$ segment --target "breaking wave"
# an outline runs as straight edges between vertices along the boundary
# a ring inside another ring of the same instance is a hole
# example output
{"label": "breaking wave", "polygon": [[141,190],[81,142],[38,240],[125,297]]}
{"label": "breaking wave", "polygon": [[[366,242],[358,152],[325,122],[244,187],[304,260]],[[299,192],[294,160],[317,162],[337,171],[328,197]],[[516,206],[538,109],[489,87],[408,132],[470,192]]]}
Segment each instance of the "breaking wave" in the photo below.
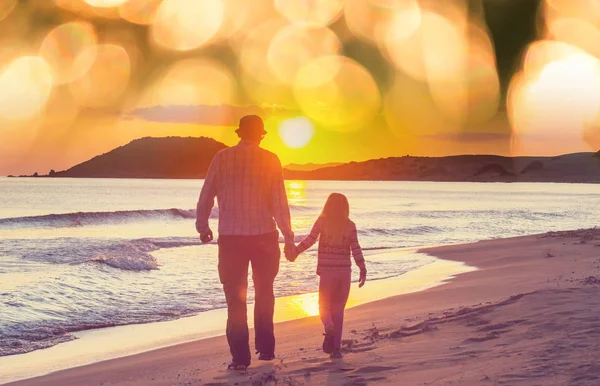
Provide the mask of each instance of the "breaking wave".
{"label": "breaking wave", "polygon": [[[111,211],[113,212],[80,212],[60,214],[53,214],[37,216],[20,217],[0,219],[0,228],[7,227],[76,227],[89,225],[112,224],[145,221],[150,221],[160,219],[195,219],[196,213],[195,209],[184,209],[173,208],[169,209],[145,210]],[[211,217],[218,218],[218,208],[214,208]]]}

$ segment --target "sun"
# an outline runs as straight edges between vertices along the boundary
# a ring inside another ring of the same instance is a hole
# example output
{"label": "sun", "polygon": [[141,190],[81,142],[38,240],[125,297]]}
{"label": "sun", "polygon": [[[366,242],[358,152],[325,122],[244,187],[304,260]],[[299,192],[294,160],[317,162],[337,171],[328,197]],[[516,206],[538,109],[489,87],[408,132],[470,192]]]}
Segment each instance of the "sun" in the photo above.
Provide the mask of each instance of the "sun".
{"label": "sun", "polygon": [[294,118],[286,119],[279,125],[279,135],[286,146],[295,149],[305,147],[311,140],[315,132],[314,124],[307,117],[296,117]]}

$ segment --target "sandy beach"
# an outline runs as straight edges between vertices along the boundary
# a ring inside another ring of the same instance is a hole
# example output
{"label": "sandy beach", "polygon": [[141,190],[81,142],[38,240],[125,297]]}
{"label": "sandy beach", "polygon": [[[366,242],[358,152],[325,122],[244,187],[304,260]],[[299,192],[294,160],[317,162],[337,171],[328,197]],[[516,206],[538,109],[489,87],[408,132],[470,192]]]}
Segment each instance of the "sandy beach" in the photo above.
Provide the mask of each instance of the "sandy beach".
{"label": "sandy beach", "polygon": [[422,251],[445,260],[459,261],[477,267],[477,271],[461,274],[448,283],[420,292],[397,296],[355,307],[346,311],[344,359],[333,361],[320,350],[321,326],[317,316],[276,324],[277,358],[274,362],[254,362],[245,374],[224,371],[229,358],[225,337],[210,338],[58,372],[45,376],[15,383],[11,385],[256,385],[270,384],[291,385],[360,385],[375,384],[430,385],[600,385],[600,364],[597,353],[600,342],[600,229],[592,229],[486,241],[427,249]]}

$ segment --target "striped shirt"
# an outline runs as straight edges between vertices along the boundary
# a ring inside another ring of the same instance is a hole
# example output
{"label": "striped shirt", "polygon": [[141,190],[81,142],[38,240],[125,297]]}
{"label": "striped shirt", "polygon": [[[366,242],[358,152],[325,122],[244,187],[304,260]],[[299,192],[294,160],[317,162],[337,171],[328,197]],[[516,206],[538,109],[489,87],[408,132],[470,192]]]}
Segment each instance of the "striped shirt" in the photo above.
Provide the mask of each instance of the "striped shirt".
{"label": "striped shirt", "polygon": [[200,233],[209,229],[209,217],[214,206],[214,198],[217,198],[219,210],[219,223],[218,230],[220,235],[260,235],[275,232],[278,226],[284,236],[286,243],[293,243],[294,237],[291,226],[290,213],[284,182],[281,163],[275,154],[261,148],[257,144],[242,140],[238,145],[225,149],[217,153],[211,163],[197,204],[196,221],[196,229]]}
{"label": "striped shirt", "polygon": [[[341,245],[335,245],[324,243],[323,240],[319,241],[318,252],[317,274],[327,271],[351,271],[351,262],[350,255],[352,255],[357,266],[364,270],[365,262],[362,250],[359,244],[356,226],[354,222],[350,221],[347,233],[344,237]],[[314,224],[310,233],[298,246],[298,252],[302,253],[316,243],[321,233],[321,225],[322,221],[320,217]]]}

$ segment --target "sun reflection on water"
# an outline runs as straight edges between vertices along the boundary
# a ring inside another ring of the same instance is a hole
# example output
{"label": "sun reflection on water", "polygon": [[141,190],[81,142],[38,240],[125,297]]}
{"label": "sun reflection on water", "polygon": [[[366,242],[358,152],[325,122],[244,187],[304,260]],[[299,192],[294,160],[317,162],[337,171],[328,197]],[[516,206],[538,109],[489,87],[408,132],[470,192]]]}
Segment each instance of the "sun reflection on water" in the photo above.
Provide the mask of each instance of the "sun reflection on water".
{"label": "sun reflection on water", "polygon": [[300,206],[305,206],[306,200],[306,181],[286,181],[286,189],[288,197],[288,200],[291,205]]}

